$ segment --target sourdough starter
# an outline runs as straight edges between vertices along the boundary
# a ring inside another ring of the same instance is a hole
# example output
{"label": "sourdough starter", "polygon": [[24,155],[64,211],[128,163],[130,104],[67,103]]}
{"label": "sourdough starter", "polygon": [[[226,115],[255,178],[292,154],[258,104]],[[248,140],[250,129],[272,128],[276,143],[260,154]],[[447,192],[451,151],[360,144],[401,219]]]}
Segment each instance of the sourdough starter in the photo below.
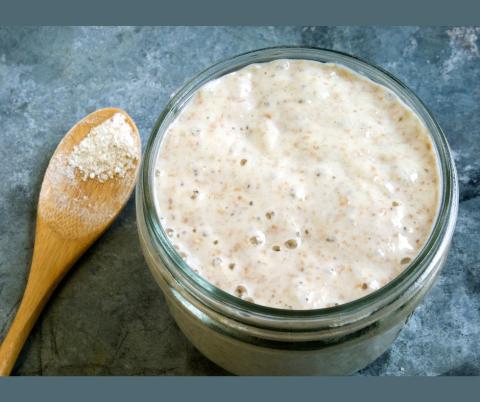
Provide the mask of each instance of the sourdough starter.
{"label": "sourdough starter", "polygon": [[364,296],[388,283],[407,267],[428,239],[436,216],[439,196],[439,176],[436,155],[427,129],[411,109],[389,90],[339,65],[303,60],[278,60],[269,63],[253,64],[208,83],[198,90],[167,130],[157,158],[155,183],[156,205],[164,230],[179,253],[193,270],[217,287],[253,303],[284,309],[316,309],[345,303]]}

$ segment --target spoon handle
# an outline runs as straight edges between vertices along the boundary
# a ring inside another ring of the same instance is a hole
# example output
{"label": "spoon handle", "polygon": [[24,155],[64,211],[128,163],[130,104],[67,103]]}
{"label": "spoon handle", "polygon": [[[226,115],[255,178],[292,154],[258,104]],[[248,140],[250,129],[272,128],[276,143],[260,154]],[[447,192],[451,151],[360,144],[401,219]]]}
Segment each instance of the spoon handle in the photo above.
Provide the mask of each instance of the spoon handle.
{"label": "spoon handle", "polygon": [[21,350],[30,332],[40,313],[47,301],[53,289],[37,289],[33,288],[33,282],[29,281],[22,300],[12,324],[5,338],[0,346],[0,376],[8,376],[10,373]]}
{"label": "spoon handle", "polygon": [[31,268],[23,297],[13,322],[5,338],[0,346],[0,376],[8,376],[10,373],[21,350],[30,332],[42,310],[55,288],[68,270],[88,246],[82,242],[60,238],[40,217],[37,221],[37,227]]}

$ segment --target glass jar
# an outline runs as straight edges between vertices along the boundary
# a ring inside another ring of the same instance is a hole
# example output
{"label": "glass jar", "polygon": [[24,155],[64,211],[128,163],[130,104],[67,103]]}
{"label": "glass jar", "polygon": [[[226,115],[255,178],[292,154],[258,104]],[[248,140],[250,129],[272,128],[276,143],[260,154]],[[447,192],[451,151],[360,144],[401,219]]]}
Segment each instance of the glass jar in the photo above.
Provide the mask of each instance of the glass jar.
{"label": "glass jar", "polygon": [[[445,136],[431,114],[413,92],[386,71],[346,54],[325,49],[294,47],[278,47],[252,51],[215,64],[192,79],[172,97],[158,119],[147,145],[140,177],[136,191],[136,206],[139,235],[147,263],[164,294],[170,310],[178,325],[190,341],[206,356],[220,366],[233,373],[243,375],[335,375],[352,373],[364,367],[383,353],[395,339],[409,317],[431,287],[445,261],[455,225],[458,207],[458,184],[454,163]],[[155,163],[161,142],[167,128],[195,91],[209,81],[253,63],[269,62],[275,59],[306,59],[343,65],[390,89],[415,111],[429,130],[438,157],[440,173],[441,199],[436,221],[429,239],[419,254],[404,271],[388,284],[362,298],[335,307],[312,310],[283,310],[249,303],[216,288],[190,269],[173,247],[162,227],[155,207],[153,187]]]}

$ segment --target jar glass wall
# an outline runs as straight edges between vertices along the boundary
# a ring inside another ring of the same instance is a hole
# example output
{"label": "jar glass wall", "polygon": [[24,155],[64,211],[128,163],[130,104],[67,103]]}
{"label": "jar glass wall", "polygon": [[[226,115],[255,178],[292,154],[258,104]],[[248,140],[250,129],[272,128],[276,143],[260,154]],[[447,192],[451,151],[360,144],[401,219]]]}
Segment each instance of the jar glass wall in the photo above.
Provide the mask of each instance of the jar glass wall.
{"label": "jar glass wall", "polygon": [[[158,119],[148,142],[136,194],[138,228],[142,246],[148,265],[166,297],[170,309],[180,328],[198,349],[217,364],[236,374],[307,374],[347,374],[364,367],[387,349],[434,281],[444,263],[452,236],[458,210],[458,184],[453,160],[444,134],[422,102],[404,85],[388,73],[370,64],[348,55],[324,49],[292,47],[280,47],[259,50],[243,54],[214,65],[195,77],[173,96]],[[194,272],[178,254],[161,226],[154,199],[154,170],[159,149],[166,130],[197,89],[209,81],[251,64],[271,61],[276,59],[304,59],[341,64],[390,89],[418,115],[428,129],[434,145],[439,165],[441,198],[437,218],[430,237],[421,251],[406,269],[387,285],[362,298],[335,307],[312,310],[283,310],[250,303],[229,294],[215,287]]]}

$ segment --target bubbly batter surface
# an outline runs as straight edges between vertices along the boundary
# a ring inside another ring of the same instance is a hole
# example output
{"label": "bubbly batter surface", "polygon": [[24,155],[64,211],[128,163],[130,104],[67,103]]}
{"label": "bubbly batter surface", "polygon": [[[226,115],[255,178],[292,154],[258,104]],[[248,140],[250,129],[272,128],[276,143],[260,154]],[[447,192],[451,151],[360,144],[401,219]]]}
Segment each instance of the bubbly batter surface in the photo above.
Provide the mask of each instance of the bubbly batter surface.
{"label": "bubbly batter surface", "polygon": [[361,297],[385,285],[405,269],[427,240],[436,216],[439,193],[439,176],[435,151],[426,128],[410,108],[389,90],[339,65],[303,60],[279,60],[268,63],[253,64],[208,83],[198,90],[167,131],[157,159],[155,185],[157,207],[163,227],[180,254],[193,269],[214,285],[232,294],[258,304],[285,309],[313,309],[341,304]]}

